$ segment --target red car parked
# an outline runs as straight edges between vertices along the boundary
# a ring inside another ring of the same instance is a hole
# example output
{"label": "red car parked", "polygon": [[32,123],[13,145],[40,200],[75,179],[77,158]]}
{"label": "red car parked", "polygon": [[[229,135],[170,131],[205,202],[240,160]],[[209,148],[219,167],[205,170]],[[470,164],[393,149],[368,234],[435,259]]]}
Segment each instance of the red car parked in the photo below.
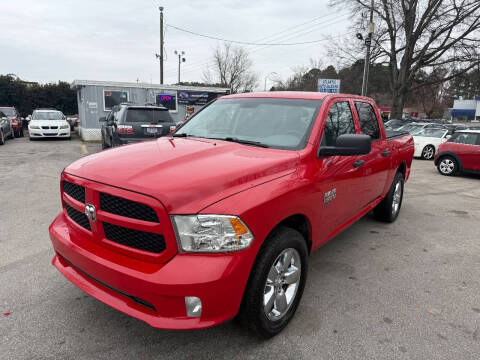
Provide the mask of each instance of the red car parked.
{"label": "red car parked", "polygon": [[440,145],[434,161],[440,174],[448,176],[453,175],[459,172],[476,173],[480,174],[480,130],[461,130],[454,133],[448,141]]}
{"label": "red car parked", "polygon": [[286,326],[296,311],[306,282],[309,254],[372,210],[378,220],[394,222],[401,208],[404,182],[408,179],[414,150],[413,138],[407,133],[385,132],[377,107],[371,98],[350,95],[300,92],[270,92],[232,95],[218,99],[198,112],[178,129],[172,136],[107,150],[81,159],[66,167],[61,175],[61,193],[63,209],[50,226],[49,230],[55,253],[52,263],[66,278],[95,298],[154,327],[169,329],[196,329],[214,326],[236,316],[245,324],[264,337],[274,336]]}
{"label": "red car parked", "polygon": [[15,107],[0,107],[0,111],[1,111],[11,120],[14,132],[14,136],[17,137],[24,137],[23,120],[18,112]]}

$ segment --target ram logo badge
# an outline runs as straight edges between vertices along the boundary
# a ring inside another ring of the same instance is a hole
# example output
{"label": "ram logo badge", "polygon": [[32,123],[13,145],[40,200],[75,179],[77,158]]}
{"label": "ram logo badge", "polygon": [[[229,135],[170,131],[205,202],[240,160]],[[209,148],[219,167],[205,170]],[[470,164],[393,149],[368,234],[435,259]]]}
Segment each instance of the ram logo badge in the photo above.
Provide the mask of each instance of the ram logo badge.
{"label": "ram logo badge", "polygon": [[336,198],[336,188],[333,189],[329,191],[324,194],[324,206],[327,206],[332,200]]}
{"label": "ram logo badge", "polygon": [[86,204],[85,209],[85,214],[87,217],[91,222],[95,222],[96,220],[96,210],[94,205],[90,204]]}

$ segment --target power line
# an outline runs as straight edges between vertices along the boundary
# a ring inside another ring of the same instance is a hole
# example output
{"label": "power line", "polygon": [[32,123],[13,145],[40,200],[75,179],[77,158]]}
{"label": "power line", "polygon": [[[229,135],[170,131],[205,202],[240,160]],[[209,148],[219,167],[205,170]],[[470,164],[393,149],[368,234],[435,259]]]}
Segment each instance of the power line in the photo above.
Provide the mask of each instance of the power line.
{"label": "power line", "polygon": [[[313,29],[321,25],[324,27],[331,25],[341,20],[350,14],[342,14],[342,15],[335,17],[332,19],[328,19],[317,24],[307,27],[303,29],[298,29],[292,32],[287,35],[279,36],[278,35],[287,31],[317,20],[321,18],[327,17],[325,15],[292,27],[277,33],[277,35],[273,34],[262,39],[260,41],[267,38],[272,38],[272,37],[276,40],[287,40],[301,36],[312,32],[320,29]],[[207,65],[212,61],[208,61],[198,62],[191,63],[184,72],[190,72],[196,70],[196,68]],[[266,45],[261,45],[246,52],[250,54],[260,50],[266,49],[270,46],[270,42]],[[319,41],[324,41],[327,39],[323,39]]]}
{"label": "power line", "polygon": [[194,32],[189,30],[183,29],[173,25],[167,24],[165,25],[168,27],[170,27],[180,31],[192,34],[198,36],[211,39],[216,40],[233,43],[245,45],[264,46],[266,45],[271,46],[285,46],[300,45],[316,43],[323,41],[325,40],[323,39],[316,40],[304,42],[290,43],[259,43],[239,41],[234,40],[230,40],[212,36],[202,34]]}

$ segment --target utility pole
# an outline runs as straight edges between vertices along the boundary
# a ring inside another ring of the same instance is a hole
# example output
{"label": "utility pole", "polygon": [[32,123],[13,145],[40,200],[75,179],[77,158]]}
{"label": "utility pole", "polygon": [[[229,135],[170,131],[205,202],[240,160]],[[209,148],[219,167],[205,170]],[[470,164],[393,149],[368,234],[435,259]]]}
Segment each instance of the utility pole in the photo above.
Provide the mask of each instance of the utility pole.
{"label": "utility pole", "polygon": [[185,55],[185,51],[175,50],[174,52],[178,57],[178,83],[180,83],[180,75],[181,63],[186,61],[185,57],[182,56]]}
{"label": "utility pole", "polygon": [[155,54],[156,58],[158,58],[160,63],[160,84],[163,84],[163,70],[164,50],[163,27],[163,9],[165,9],[161,6],[159,7],[160,13],[160,54]]}
{"label": "utility pole", "polygon": [[371,0],[370,12],[369,31],[368,36],[365,40],[366,48],[366,55],[365,59],[364,70],[361,95],[366,97],[367,93],[368,83],[369,71],[370,55],[371,47],[371,43],[374,31],[373,15],[374,5],[374,0]]}

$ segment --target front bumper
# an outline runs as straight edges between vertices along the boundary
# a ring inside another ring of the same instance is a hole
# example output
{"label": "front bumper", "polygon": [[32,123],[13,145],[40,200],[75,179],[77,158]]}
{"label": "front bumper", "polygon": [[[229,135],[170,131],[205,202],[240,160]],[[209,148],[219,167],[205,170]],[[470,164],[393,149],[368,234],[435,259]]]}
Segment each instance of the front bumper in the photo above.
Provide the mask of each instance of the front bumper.
{"label": "front bumper", "polygon": [[[217,325],[233,317],[237,314],[248,278],[253,258],[248,249],[233,254],[178,254],[166,263],[150,263],[118,253],[92,241],[83,239],[80,233],[68,226],[66,217],[61,212],[49,227],[50,236],[55,252],[52,263],[65,277],[78,287],[97,299],[118,310],[147,323],[153,327],[167,329],[198,329]],[[199,297],[202,302],[202,315],[198,318],[186,316],[185,296]]]}
{"label": "front bumper", "polygon": [[49,137],[49,138],[53,137],[57,137],[61,138],[70,137],[71,133],[70,128],[64,129],[53,129],[49,130],[37,129],[33,129],[29,128],[29,136],[33,138]]}

